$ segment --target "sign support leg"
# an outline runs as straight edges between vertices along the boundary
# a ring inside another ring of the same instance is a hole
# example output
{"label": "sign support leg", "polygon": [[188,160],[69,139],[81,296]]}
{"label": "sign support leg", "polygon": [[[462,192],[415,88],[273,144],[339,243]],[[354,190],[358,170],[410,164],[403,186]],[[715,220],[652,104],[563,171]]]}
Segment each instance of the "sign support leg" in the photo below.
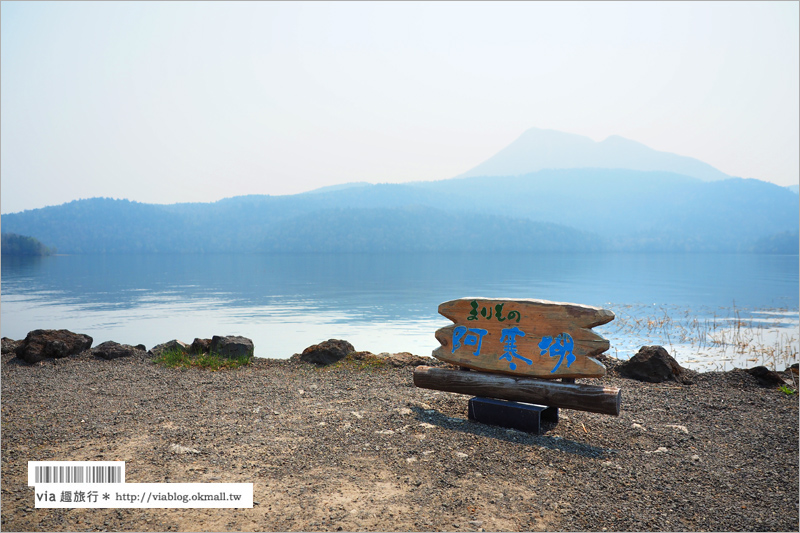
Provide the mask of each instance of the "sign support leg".
{"label": "sign support leg", "polygon": [[558,423],[558,408],[520,402],[478,397],[469,399],[468,406],[468,419],[483,423],[537,434],[541,432],[541,420]]}

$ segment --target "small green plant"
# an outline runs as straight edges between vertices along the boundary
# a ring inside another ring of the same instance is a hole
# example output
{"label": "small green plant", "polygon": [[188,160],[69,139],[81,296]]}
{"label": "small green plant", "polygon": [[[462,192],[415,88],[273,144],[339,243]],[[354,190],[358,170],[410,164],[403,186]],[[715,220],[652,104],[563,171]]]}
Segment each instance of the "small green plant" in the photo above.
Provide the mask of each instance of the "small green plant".
{"label": "small green plant", "polygon": [[190,367],[204,368],[213,371],[217,371],[223,369],[234,369],[251,364],[253,359],[253,353],[233,358],[224,357],[216,353],[212,352],[200,354],[190,354],[178,349],[171,349],[163,352],[153,360],[155,363],[170,368],[192,368]]}
{"label": "small green plant", "polygon": [[792,388],[787,385],[781,385],[778,389],[788,395],[792,395],[797,394],[797,390]]}

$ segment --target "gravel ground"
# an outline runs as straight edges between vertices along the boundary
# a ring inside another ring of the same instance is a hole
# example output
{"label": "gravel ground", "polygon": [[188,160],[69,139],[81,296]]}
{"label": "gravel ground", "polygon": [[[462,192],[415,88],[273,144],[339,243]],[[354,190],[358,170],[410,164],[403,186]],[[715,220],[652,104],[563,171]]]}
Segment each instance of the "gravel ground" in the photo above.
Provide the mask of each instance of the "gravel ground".
{"label": "gravel ground", "polygon": [[[564,531],[798,531],[798,399],[778,390],[763,388],[743,370],[693,375],[694,384],[650,384],[616,377],[611,359],[608,377],[577,381],[622,388],[622,413],[617,417],[561,409],[561,419],[537,436],[468,421],[467,396],[416,388],[412,382],[413,367],[359,370],[353,364],[324,368],[291,361],[258,359],[249,367],[232,371],[162,369],[143,357],[107,361],[85,354],[31,366],[7,354],[2,356],[2,529],[6,531],[517,531],[528,530]],[[33,489],[26,485],[28,460],[125,460],[127,482],[227,482],[255,484],[253,509],[35,509]],[[201,453],[174,453],[173,444],[195,449]]]}

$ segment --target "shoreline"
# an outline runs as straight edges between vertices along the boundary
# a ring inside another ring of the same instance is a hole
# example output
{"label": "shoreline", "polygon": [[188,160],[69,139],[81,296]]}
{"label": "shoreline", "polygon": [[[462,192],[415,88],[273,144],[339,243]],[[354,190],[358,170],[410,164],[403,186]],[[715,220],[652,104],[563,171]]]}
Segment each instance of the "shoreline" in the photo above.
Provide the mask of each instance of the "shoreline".
{"label": "shoreline", "polygon": [[[155,365],[146,354],[107,361],[84,352],[74,356],[30,365],[7,353],[2,355],[2,528],[7,531],[338,531],[576,531],[677,530],[779,531],[798,530],[798,399],[773,388],[766,388],[744,370],[692,374],[692,384],[642,382],[620,377],[614,369],[620,361],[606,358],[607,377],[577,381],[621,388],[623,392],[620,417],[562,409],[558,424],[544,423],[541,435],[530,434],[469,421],[466,410],[469,396],[416,388],[412,382],[413,366],[360,368],[356,361],[325,367],[290,360],[256,358],[251,365],[233,370],[169,369]],[[127,483],[198,482],[254,483],[253,509],[36,509],[27,480],[28,460],[125,460]],[[175,453],[173,445],[196,449],[199,453]]]}

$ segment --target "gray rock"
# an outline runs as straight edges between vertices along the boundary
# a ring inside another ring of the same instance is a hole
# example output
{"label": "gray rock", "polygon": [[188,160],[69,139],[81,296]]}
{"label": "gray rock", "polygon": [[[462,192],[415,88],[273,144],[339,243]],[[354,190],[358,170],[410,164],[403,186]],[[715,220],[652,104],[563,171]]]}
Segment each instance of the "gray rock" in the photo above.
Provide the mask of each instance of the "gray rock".
{"label": "gray rock", "polygon": [[406,367],[411,366],[415,367],[421,365],[431,365],[431,358],[425,358],[406,352],[392,354],[386,353],[379,354],[379,357],[385,358],[386,363],[394,367]]}
{"label": "gray rock", "polygon": [[131,356],[144,353],[143,349],[124,344],[120,344],[113,341],[107,341],[98,345],[92,349],[92,354],[108,360]]}
{"label": "gray rock", "polygon": [[[382,359],[384,356],[388,356],[388,353],[376,355],[368,351],[354,351],[350,352],[346,355],[346,359],[356,361],[366,361],[378,359]],[[296,355],[299,357],[299,354]]]}
{"label": "gray rock", "polygon": [[688,384],[690,382],[685,375],[685,371],[663,346],[643,346],[636,355],[616,367],[617,372],[625,377],[642,381],[657,383],[668,381],[675,381]]}
{"label": "gray rock", "polygon": [[156,357],[160,356],[163,352],[171,350],[179,350],[185,353],[189,350],[189,345],[181,341],[177,340],[172,340],[165,343],[160,344],[150,349],[148,353]]}
{"label": "gray rock", "polygon": [[329,365],[337,362],[343,359],[350,353],[355,351],[354,346],[345,340],[330,339],[319,344],[308,347],[296,358],[302,361],[319,365]]}
{"label": "gray rock", "polygon": [[212,339],[207,339],[195,338],[190,347],[189,352],[195,354],[200,354],[207,353],[211,350],[211,345]]}
{"label": "gray rock", "polygon": [[218,354],[223,357],[230,358],[234,358],[244,356],[253,356],[254,350],[254,345],[251,339],[239,336],[213,336],[210,343],[210,351]]}
{"label": "gray rock", "polygon": [[93,340],[89,335],[74,333],[63,329],[61,330],[36,330],[29,332],[25,339],[17,345],[15,351],[16,355],[31,364],[50,358],[62,358],[83,352],[91,347]]}

